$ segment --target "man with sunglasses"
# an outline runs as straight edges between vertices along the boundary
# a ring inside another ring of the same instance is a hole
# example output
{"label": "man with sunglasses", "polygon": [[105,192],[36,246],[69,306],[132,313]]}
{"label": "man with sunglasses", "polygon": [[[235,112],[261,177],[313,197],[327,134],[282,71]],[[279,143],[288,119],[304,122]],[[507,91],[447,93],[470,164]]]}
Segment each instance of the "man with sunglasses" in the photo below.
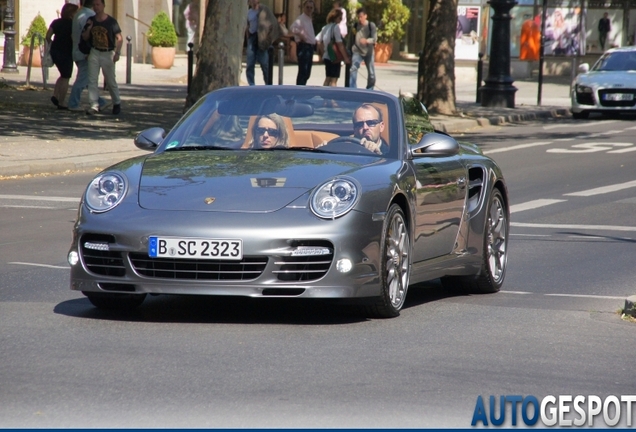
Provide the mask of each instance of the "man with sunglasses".
{"label": "man with sunglasses", "polygon": [[362,144],[366,149],[378,154],[386,154],[389,149],[388,144],[382,139],[381,134],[385,127],[380,110],[370,104],[363,104],[355,110],[353,116],[353,121],[354,137],[360,139]]}

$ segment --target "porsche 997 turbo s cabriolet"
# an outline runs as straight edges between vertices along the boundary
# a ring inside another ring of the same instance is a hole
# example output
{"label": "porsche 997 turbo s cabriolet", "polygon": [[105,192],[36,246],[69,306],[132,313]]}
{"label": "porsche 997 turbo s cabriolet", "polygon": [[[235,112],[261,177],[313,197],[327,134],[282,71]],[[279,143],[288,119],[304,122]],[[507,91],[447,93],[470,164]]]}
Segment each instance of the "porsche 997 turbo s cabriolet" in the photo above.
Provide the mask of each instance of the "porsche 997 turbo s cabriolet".
{"label": "porsche 997 turbo s cabriolet", "polygon": [[293,86],[230,87],[212,92],[200,99],[167,134],[161,127],[144,130],[135,139],[135,145],[151,153],[123,161],[104,170],[90,182],[81,201],[68,258],[71,268],[71,289],[81,291],[97,308],[127,308],[139,306],[147,294],[202,295],[337,299],[358,303],[369,317],[394,317],[400,314],[410,284],[439,278],[448,289],[484,293],[497,292],[502,285],[506,272],[509,217],[507,190],[500,168],[476,147],[433,130],[425,109],[417,99],[374,91],[337,88]]}

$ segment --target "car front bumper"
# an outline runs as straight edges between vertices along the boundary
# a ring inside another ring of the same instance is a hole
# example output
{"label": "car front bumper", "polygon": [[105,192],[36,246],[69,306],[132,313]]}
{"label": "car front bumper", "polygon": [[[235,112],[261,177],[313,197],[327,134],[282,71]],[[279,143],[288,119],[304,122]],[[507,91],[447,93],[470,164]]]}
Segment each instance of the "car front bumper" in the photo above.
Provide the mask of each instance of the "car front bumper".
{"label": "car front bumper", "polygon": [[[594,86],[591,93],[586,93],[576,92],[576,84],[571,91],[571,111],[575,113],[588,112],[636,112],[636,88],[625,88],[623,89],[598,87]],[[616,98],[618,94],[623,95],[632,95],[630,96],[619,96],[625,98],[632,98],[630,99],[612,100],[609,98]]]}
{"label": "car front bumper", "polygon": [[[79,254],[79,262],[71,267],[70,286],[72,290],[88,292],[219,295],[262,297],[354,298],[380,296],[380,258],[383,223],[382,216],[353,211],[336,220],[326,220],[315,217],[308,208],[287,208],[271,213],[232,213],[167,211],[152,211],[129,205],[122,205],[105,214],[92,214],[82,209],[76,226],[70,251]],[[214,239],[240,238],[243,242],[244,262],[204,260],[157,259],[148,257],[148,236]],[[333,252],[329,255],[292,257],[292,252],[299,246],[328,247]],[[106,250],[94,250],[96,246]]]}

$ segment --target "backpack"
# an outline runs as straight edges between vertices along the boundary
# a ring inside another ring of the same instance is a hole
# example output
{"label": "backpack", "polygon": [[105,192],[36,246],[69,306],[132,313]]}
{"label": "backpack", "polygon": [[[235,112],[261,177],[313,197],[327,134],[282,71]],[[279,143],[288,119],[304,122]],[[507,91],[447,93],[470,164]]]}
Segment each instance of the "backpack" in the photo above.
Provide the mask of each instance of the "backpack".
{"label": "backpack", "polygon": [[331,37],[326,49],[326,51],[330,61],[333,63],[339,63],[344,60],[344,56],[336,42],[334,32],[334,27],[338,24],[332,24],[331,33]]}

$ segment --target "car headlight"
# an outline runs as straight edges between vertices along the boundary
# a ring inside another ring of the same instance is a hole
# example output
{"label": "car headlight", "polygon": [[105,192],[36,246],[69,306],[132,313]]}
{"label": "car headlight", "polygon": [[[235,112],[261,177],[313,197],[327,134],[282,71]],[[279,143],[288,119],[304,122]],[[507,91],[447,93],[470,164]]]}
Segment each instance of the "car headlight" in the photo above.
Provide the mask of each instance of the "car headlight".
{"label": "car headlight", "polygon": [[577,94],[578,93],[593,93],[593,89],[591,87],[578,84],[575,86]]}
{"label": "car headlight", "polygon": [[329,219],[333,219],[342,216],[351,210],[358,200],[359,194],[359,187],[352,180],[343,178],[338,178],[329,181],[316,188],[311,197],[310,202],[310,208],[318,217]]}
{"label": "car headlight", "polygon": [[127,182],[123,174],[110,172],[98,175],[89,185],[85,194],[85,202],[91,211],[98,213],[105,212],[113,208],[121,202],[127,191]]}

